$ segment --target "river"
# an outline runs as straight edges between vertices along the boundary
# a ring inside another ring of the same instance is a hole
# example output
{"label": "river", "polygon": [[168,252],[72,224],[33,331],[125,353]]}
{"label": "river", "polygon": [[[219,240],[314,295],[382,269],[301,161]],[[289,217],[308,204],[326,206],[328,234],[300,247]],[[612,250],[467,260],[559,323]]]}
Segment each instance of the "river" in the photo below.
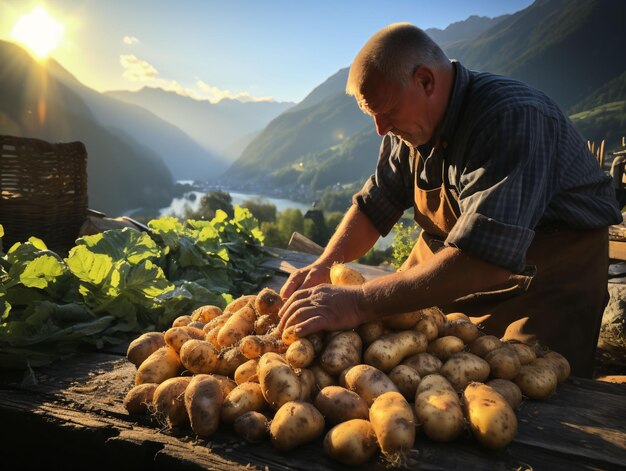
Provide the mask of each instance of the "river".
{"label": "river", "polygon": [[[310,205],[292,200],[270,197],[258,194],[249,194],[234,192],[229,192],[231,196],[233,205],[241,205],[244,201],[252,199],[261,199],[276,206],[277,213],[291,208],[298,209],[304,214],[312,207]],[[181,198],[174,198],[169,206],[159,210],[159,216],[168,216],[183,215],[185,206],[194,211],[198,209],[202,197],[207,192],[194,191],[185,193]],[[383,250],[390,246],[393,241],[393,231],[386,237],[380,238],[376,244],[377,249]]]}

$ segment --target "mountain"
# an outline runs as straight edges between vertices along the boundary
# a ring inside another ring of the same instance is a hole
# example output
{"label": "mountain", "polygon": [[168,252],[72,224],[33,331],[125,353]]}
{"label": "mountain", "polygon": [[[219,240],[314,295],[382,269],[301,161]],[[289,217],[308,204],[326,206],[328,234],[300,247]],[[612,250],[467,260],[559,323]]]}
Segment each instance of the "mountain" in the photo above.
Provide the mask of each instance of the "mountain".
{"label": "mountain", "polygon": [[113,97],[121,101],[138,105],[182,129],[206,149],[225,158],[229,163],[237,158],[249,140],[245,138],[259,132],[274,118],[291,107],[294,103],[269,101],[249,102],[242,102],[238,100],[224,99],[215,104],[205,100],[200,101],[158,88],[144,87],[137,92],[119,91],[107,92],[108,96]]}
{"label": "mountain", "polygon": [[82,141],[86,146],[88,154],[87,162],[89,207],[117,216],[127,209],[138,207],[161,207],[167,205],[172,198],[173,188],[172,175],[159,155],[139,143],[126,133],[103,126],[79,94],[48,71],[47,66],[34,61],[29,54],[17,45],[0,40],[0,61],[3,65],[0,69],[0,134],[37,138],[52,142]]}
{"label": "mountain", "polygon": [[115,134],[133,139],[160,156],[176,180],[217,178],[227,167],[228,163],[203,147],[181,129],[142,107],[124,102],[97,92],[85,86],[56,62],[52,61],[48,68],[51,74],[81,97],[98,121]]}
{"label": "mountain", "polygon": [[[624,104],[623,79],[618,79],[625,70],[621,58],[626,47],[626,29],[623,21],[626,16],[626,2],[619,0],[538,0],[530,6],[514,14],[491,19],[472,17],[441,30],[428,29],[428,34],[440,42],[448,56],[459,60],[467,67],[511,76],[525,81],[553,97],[565,111],[574,112],[578,103],[593,103],[594,112],[580,115],[574,122],[584,136],[611,135],[624,132]],[[374,128],[371,119],[361,113],[352,97],[347,96],[344,91],[348,69],[342,69],[311,92],[302,102],[276,118],[249,144],[240,157],[224,174],[224,180],[233,185],[244,180],[251,187],[271,183],[293,188],[307,184],[319,190],[322,182],[348,183],[361,179],[375,169],[370,154],[377,154],[380,138],[370,132]],[[349,142],[351,147],[364,153],[364,157],[340,172],[329,163],[353,157],[339,142]],[[604,100],[610,97],[618,103],[608,106]],[[341,130],[341,140],[333,130]]]}
{"label": "mountain", "polygon": [[501,21],[509,17],[511,15],[504,15],[494,18],[484,17],[473,15],[465,20],[453,23],[449,25],[443,30],[436,28],[431,28],[424,30],[428,35],[444,49],[457,42],[471,40]]}

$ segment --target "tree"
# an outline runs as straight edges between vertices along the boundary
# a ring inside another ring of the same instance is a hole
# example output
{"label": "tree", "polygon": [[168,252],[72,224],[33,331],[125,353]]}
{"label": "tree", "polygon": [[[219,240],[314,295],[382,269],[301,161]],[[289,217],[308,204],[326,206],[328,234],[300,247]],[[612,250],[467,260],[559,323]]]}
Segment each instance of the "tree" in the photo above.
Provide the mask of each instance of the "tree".
{"label": "tree", "polygon": [[277,210],[276,206],[270,203],[264,198],[257,197],[245,200],[241,206],[249,209],[255,218],[260,222],[275,222],[277,217]]}
{"label": "tree", "polygon": [[194,211],[187,209],[185,210],[184,219],[212,219],[215,217],[216,211],[221,209],[227,213],[230,219],[234,216],[234,210],[231,195],[227,192],[215,191],[213,192],[209,192],[201,198],[198,209]]}

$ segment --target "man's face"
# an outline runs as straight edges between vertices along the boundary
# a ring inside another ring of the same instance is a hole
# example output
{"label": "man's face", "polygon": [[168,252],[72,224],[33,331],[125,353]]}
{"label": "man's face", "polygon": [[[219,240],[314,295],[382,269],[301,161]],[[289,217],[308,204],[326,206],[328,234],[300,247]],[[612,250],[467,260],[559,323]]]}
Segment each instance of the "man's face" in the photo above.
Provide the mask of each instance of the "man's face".
{"label": "man's face", "polygon": [[392,133],[410,146],[417,146],[425,144],[431,140],[434,129],[430,124],[429,101],[421,82],[417,80],[411,80],[407,88],[402,88],[394,84],[390,84],[382,79],[373,79],[365,90],[362,96],[358,101],[360,108],[367,114],[371,115],[374,119],[378,135],[382,136],[388,133]]}

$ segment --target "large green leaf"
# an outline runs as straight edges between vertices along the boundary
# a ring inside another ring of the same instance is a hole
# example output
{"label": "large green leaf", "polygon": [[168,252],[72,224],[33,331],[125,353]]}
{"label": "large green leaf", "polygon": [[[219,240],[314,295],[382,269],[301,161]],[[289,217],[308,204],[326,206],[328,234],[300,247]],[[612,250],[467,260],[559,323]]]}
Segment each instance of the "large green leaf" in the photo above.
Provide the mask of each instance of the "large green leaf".
{"label": "large green leaf", "polygon": [[143,233],[131,228],[125,228],[120,230],[111,230],[101,233],[80,238],[76,241],[77,245],[86,245],[92,253],[108,255],[115,261],[125,259],[132,264],[137,264],[147,259],[154,259],[161,256],[161,251],[153,239],[147,233]]}

